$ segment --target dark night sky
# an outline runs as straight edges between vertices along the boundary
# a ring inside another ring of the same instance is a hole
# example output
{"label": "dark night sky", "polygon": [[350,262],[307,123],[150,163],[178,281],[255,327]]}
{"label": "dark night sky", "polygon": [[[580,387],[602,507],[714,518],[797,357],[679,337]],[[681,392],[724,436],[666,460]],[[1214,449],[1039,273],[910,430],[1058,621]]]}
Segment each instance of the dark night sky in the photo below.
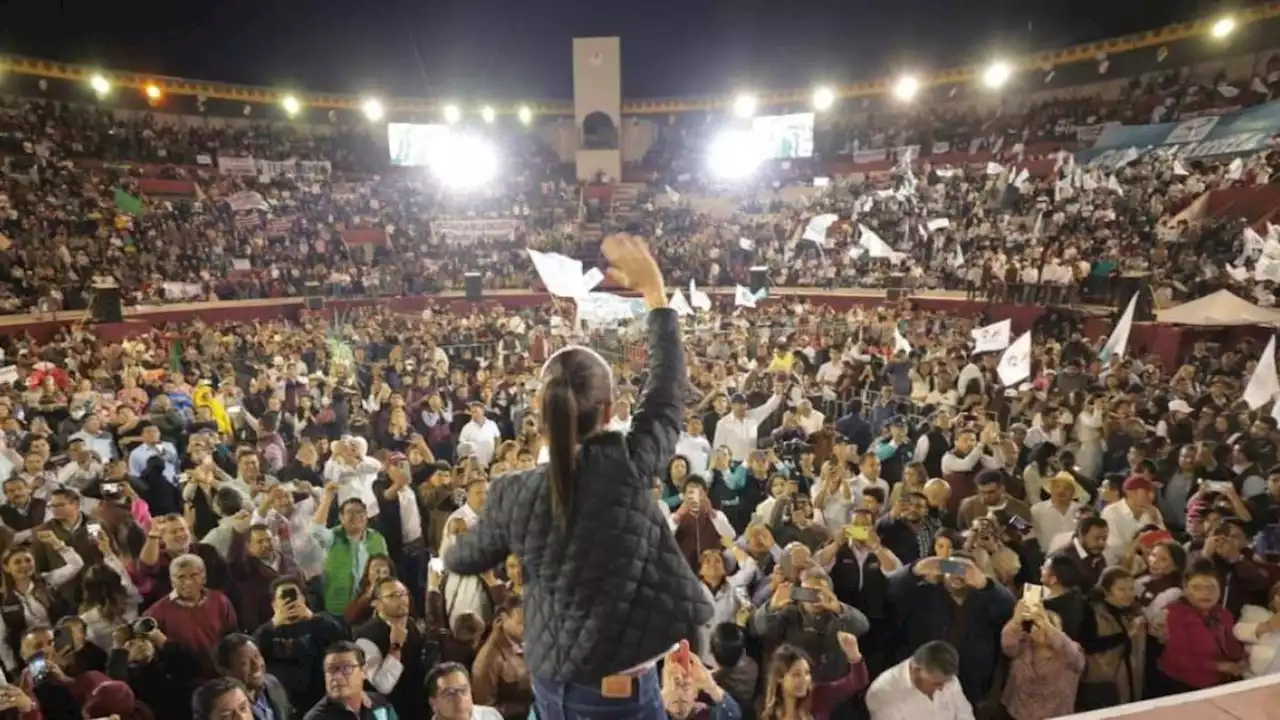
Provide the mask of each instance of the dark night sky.
{"label": "dark night sky", "polygon": [[990,58],[997,53],[1048,49],[1213,14],[1227,7],[1219,0],[705,0],[361,0],[170,0],[164,2],[57,0],[0,0],[0,51],[136,71],[315,91],[376,92],[397,95],[449,95],[460,99],[564,97],[571,96],[571,37],[614,34],[622,36],[624,96],[639,97],[721,92],[749,87],[806,86],[818,81],[853,81],[874,78],[906,63],[923,70]]}

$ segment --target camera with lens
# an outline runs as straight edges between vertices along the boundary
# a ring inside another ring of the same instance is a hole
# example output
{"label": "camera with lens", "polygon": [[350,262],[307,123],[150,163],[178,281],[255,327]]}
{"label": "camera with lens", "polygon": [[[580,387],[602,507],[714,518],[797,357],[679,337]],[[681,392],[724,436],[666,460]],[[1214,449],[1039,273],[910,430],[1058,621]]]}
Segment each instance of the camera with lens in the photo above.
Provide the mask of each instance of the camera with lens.
{"label": "camera with lens", "polygon": [[158,626],[155,620],[149,617],[142,617],[130,624],[121,626],[120,630],[128,634],[128,639],[147,639],[149,635],[157,630]]}

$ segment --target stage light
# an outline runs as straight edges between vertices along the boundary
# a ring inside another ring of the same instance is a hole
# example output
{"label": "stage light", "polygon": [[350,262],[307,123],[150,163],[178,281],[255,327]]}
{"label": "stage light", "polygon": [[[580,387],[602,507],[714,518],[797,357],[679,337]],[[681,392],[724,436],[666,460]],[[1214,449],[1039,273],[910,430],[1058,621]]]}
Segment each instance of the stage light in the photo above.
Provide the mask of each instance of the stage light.
{"label": "stage light", "polygon": [[284,111],[289,117],[294,117],[299,114],[301,107],[300,101],[296,97],[289,95],[283,98],[281,103]]}
{"label": "stage light", "polygon": [[898,80],[893,89],[894,96],[899,100],[905,102],[911,101],[919,90],[919,81],[913,76],[904,76]]}
{"label": "stage light", "polygon": [[454,124],[460,121],[461,117],[461,109],[456,105],[450,104],[443,107],[443,116],[445,121],[449,124]]}
{"label": "stage light", "polygon": [[1012,69],[1007,63],[1001,62],[994,62],[984,70],[982,79],[985,86],[990,89],[997,89],[1003,86],[1010,78],[1012,74]]}
{"label": "stage light", "polygon": [[100,98],[108,94],[111,89],[111,84],[105,77],[99,74],[94,74],[90,80],[90,87]]}
{"label": "stage light", "polygon": [[1233,17],[1226,16],[1219,19],[1212,25],[1211,34],[1215,39],[1224,39],[1233,33],[1236,28],[1236,23]]}
{"label": "stage light", "polygon": [[814,91],[812,103],[815,109],[819,111],[823,111],[831,108],[835,101],[835,93],[829,87],[820,87]]}
{"label": "stage light", "polygon": [[494,123],[496,119],[496,114],[494,109],[490,106],[486,106],[481,109],[481,117],[484,122],[488,124]]}
{"label": "stage light", "polygon": [[162,95],[161,89],[154,84],[148,84],[144,90],[145,94],[150,101],[157,101],[161,99]]}
{"label": "stage light", "polygon": [[528,106],[521,106],[518,111],[518,119],[522,124],[529,125],[533,119],[533,114],[531,110]]}
{"label": "stage light", "polygon": [[733,111],[736,116],[743,119],[750,118],[755,114],[757,106],[757,100],[754,95],[743,94],[734,99],[733,106]]}
{"label": "stage light", "polygon": [[762,160],[760,149],[753,135],[749,132],[741,130],[725,130],[715,137],[710,145],[708,155],[708,165],[713,174],[720,178],[729,180],[745,178],[754,173]]}
{"label": "stage light", "polygon": [[447,142],[442,143],[433,157],[429,161],[431,172],[445,185],[456,190],[468,190],[480,187],[488,183],[497,175],[499,163],[497,149],[493,144],[479,137],[465,134],[457,134],[448,138]]}
{"label": "stage light", "polygon": [[381,102],[376,99],[366,99],[362,105],[362,111],[366,118],[371,122],[376,122],[380,120],[384,117],[385,111]]}

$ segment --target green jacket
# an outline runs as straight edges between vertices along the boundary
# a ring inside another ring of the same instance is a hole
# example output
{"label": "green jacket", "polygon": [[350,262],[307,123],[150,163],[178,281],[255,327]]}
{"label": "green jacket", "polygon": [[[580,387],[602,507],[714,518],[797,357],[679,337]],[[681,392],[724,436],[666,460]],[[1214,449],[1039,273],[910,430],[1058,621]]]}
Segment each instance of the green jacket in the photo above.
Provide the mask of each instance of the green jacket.
{"label": "green jacket", "polygon": [[[356,598],[356,581],[353,576],[355,559],[355,551],[351,541],[341,527],[333,529],[333,543],[328,549],[325,559],[323,573],[324,605],[326,611],[341,618],[346,608]],[[388,552],[385,538],[374,529],[366,529],[364,544],[367,557]]]}

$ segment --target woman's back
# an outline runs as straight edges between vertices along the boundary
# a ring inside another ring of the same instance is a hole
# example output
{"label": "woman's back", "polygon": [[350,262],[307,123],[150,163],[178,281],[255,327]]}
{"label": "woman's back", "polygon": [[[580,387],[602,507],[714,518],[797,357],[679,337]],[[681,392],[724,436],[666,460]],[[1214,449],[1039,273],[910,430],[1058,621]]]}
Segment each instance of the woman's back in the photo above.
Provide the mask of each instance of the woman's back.
{"label": "woman's back", "polygon": [[691,638],[713,614],[707,593],[683,558],[652,494],[652,479],[660,477],[674,451],[682,416],[681,390],[686,372],[676,312],[658,308],[647,315],[649,378],[628,434],[605,433],[585,438],[576,457],[563,523],[558,520],[550,464],[494,482],[479,524],[445,555],[451,572],[476,574],[501,564],[510,551],[521,557],[526,579],[525,656],[532,676],[562,682],[591,683],[659,657],[680,639]]}

